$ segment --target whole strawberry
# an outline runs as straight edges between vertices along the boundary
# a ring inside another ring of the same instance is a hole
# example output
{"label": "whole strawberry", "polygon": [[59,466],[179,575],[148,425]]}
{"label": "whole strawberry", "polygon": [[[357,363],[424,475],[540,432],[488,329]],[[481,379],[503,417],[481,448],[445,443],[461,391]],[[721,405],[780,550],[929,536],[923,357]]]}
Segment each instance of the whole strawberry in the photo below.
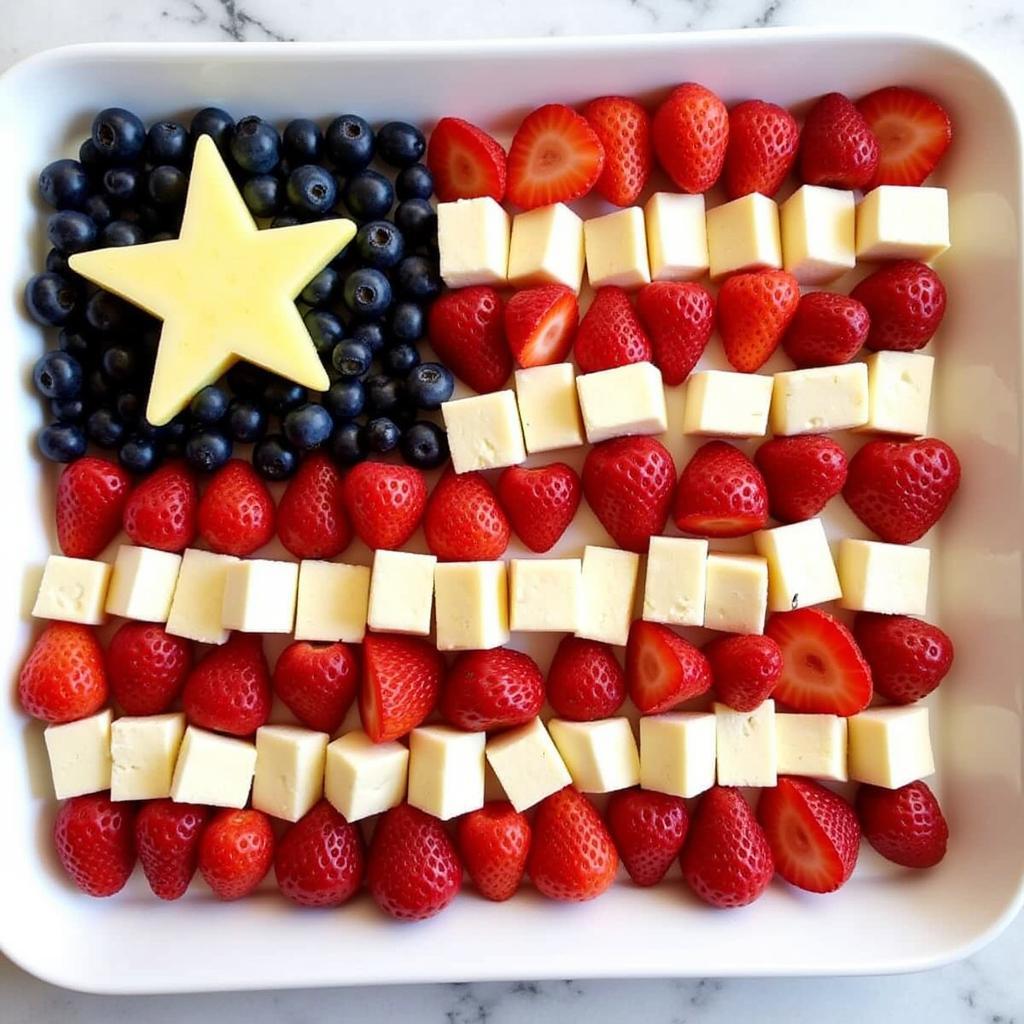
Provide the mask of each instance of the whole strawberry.
{"label": "whole strawberry", "polygon": [[730,200],[755,192],[771,197],[778,191],[796,158],[800,134],[796,121],[788,111],[777,105],[759,100],[749,100],[738,104],[729,111],[729,134],[724,173],[725,188]]}
{"label": "whole strawberry", "polygon": [[557,543],[574,518],[581,499],[581,484],[577,473],[569,466],[560,462],[541,467],[529,468],[513,466],[502,471],[497,484],[498,497],[513,528],[525,546],[537,553],[547,552]]}
{"label": "whole strawberry", "polygon": [[716,538],[732,538],[746,535],[765,526],[768,518],[768,496],[765,482],[757,468],[737,447],[722,441],[710,441],[699,447],[681,473],[673,505],[673,518],[679,529],[687,533]]}
{"label": "whole strawberry", "polygon": [[161,467],[139,484],[131,494],[124,508],[123,523],[125,531],[134,544],[178,553],[193,543],[198,529],[198,489],[194,477],[183,462],[171,462]]}
{"label": "whole strawberry", "polygon": [[298,559],[333,559],[351,543],[353,534],[344,505],[344,484],[342,476],[327,455],[314,451],[305,457],[295,475],[288,483],[277,510],[277,532],[282,545]]}
{"label": "whole strawberry", "polygon": [[498,559],[504,554],[510,539],[511,527],[492,487],[480,472],[456,474],[449,468],[436,484],[427,502],[423,525],[428,548],[442,561],[480,561]]}
{"label": "whole strawberry", "polygon": [[272,680],[274,693],[296,716],[308,728],[332,734],[340,727],[357,694],[359,682],[359,664],[355,648],[342,642],[319,644],[303,641],[295,641],[287,646],[280,654],[274,668]]}
{"label": "whole strawberry", "polygon": [[467,872],[478,892],[486,899],[497,902],[508,900],[515,894],[523,879],[531,843],[531,829],[526,817],[517,811],[506,801],[493,801],[461,817],[457,824],[458,847]]}
{"label": "whole strawberry", "polygon": [[60,865],[75,885],[90,896],[103,897],[114,895],[124,887],[134,867],[136,857],[133,830],[133,805],[129,803],[111,803],[108,793],[95,793],[72,798],[61,805],[54,822],[53,839]]}
{"label": "whole strawberry", "polygon": [[784,271],[760,271],[733,275],[724,281],[718,295],[718,324],[727,360],[737,371],[755,373],[774,353],[796,313],[800,299],[799,284],[794,276]]}
{"label": "whole strawberry", "polygon": [[609,645],[592,640],[565,635],[559,643],[549,668],[546,687],[548,702],[560,718],[576,721],[592,721],[614,716],[622,706],[627,692],[625,674]]}
{"label": "whole strawberry", "polygon": [[817,517],[833,497],[841,492],[847,477],[847,457],[842,448],[830,438],[820,435],[773,438],[763,443],[755,452],[754,461],[766,484],[771,515],[784,524]]}
{"label": "whole strawberry", "polygon": [[152,892],[160,899],[172,901],[180,898],[187,890],[197,868],[201,835],[209,814],[209,808],[186,803],[177,803],[169,799],[148,800],[139,810],[135,820],[135,843],[142,868]]}
{"label": "whole strawberry", "polygon": [[699,898],[713,906],[724,908],[745,906],[759,898],[770,883],[774,870],[772,852],[764,832],[739,789],[714,786],[701,797],[681,857],[681,865],[684,879]]}
{"label": "whole strawberry", "polygon": [[345,495],[347,508],[357,535],[370,548],[398,549],[406,543],[418,527],[424,512],[427,496],[426,482],[422,472],[412,467],[373,462],[364,462],[354,467],[348,474],[345,481]]}
{"label": "whole strawberry", "polygon": [[404,921],[424,920],[437,914],[449,905],[461,889],[462,867],[454,846],[441,822],[408,804],[401,804],[387,811],[378,821],[368,855],[366,878],[368,890],[379,907],[393,918]]}
{"label": "whole strawberry", "polygon": [[582,472],[583,492],[590,507],[604,528],[620,548],[640,553],[646,552],[651,535],[660,534],[667,518],[675,480],[675,467],[670,453],[660,442],[650,436],[616,438],[594,445],[587,453]]}
{"label": "whole strawberry", "polygon": [[630,631],[626,651],[626,679],[630,697],[641,714],[657,714],[670,710],[684,701],[706,693],[712,685],[711,670],[707,659],[701,651],[666,625],[634,619]]}
{"label": "whole strawberry", "polygon": [[508,345],[518,365],[525,367],[547,365],[564,361],[573,343],[579,320],[578,302],[575,292],[562,284],[548,284],[516,291],[509,299],[504,309],[505,331]]}
{"label": "whole strawberry", "polygon": [[855,806],[865,838],[878,853],[899,865],[912,868],[929,868],[939,863],[945,856],[949,832],[948,826],[938,802],[928,785],[922,781],[916,781],[894,790],[862,784],[857,791]]}
{"label": "whole strawberry", "polygon": [[278,888],[285,897],[303,906],[320,907],[342,905],[357,892],[362,882],[365,868],[365,858],[362,834],[325,800],[321,800],[301,818],[292,824],[277,843],[274,853],[274,869]]}
{"label": "whole strawberry", "polygon": [[190,672],[185,682],[182,696],[183,708],[191,724],[237,736],[249,736],[267,721],[271,710],[272,697],[269,671],[263,652],[261,635],[234,632],[224,645],[212,649]]}
{"label": "whole strawberry", "polygon": [[745,712],[753,711],[773,693],[782,673],[783,663],[782,653],[778,645],[771,637],[754,635],[736,635],[713,640],[702,649],[709,663],[714,687],[719,700],[736,711]]}
{"label": "whole strawberry", "polygon": [[533,824],[533,836],[528,862],[528,870],[535,888],[543,895],[553,900],[579,902],[594,899],[611,887],[618,867],[619,858],[613,841],[601,816],[585,796],[569,786],[544,799],[538,806]]}
{"label": "whole strawberry", "polygon": [[445,678],[440,703],[440,713],[452,725],[468,731],[488,731],[527,723],[538,715],[544,703],[544,679],[536,663],[526,654],[505,647],[490,650],[468,651],[459,654]]}
{"label": "whole strawberry", "polygon": [[40,633],[21,669],[18,680],[18,699],[26,713],[51,724],[65,723],[86,717],[99,711],[107,703],[108,685],[102,649],[91,627],[71,623],[52,622]]}
{"label": "whole strawberry", "polygon": [[879,160],[879,147],[878,142],[863,116],[846,96],[835,92],[822,96],[810,110],[805,121],[800,142],[799,171],[802,181],[808,184],[844,189],[863,189],[869,185],[875,176]]}
{"label": "whole strawberry", "polygon": [[652,361],[652,347],[625,291],[616,286],[598,288],[589,307],[580,322],[573,348],[575,359],[581,373],[590,373],[638,362]]}
{"label": "whole strawberry", "polygon": [[198,862],[201,875],[218,898],[227,901],[239,899],[251,893],[268,873],[274,858],[274,834],[268,817],[260,811],[249,809],[238,810],[227,808],[216,812],[201,836]]}
{"label": "whole strawberry", "polygon": [[850,460],[843,496],[850,508],[864,524],[885,542],[905,544],[917,541],[941,518],[959,487],[961,472],[959,460],[951,447],[938,439],[926,438],[912,441],[871,441],[864,445]]}
{"label": "whole strawberry", "polygon": [[852,297],[825,291],[812,291],[801,296],[796,311],[782,339],[783,350],[798,368],[829,366],[847,363],[860,351],[868,337],[871,321],[868,311],[863,303]]}
{"label": "whole strawberry", "polygon": [[444,292],[431,306],[429,316],[429,338],[431,346],[438,357],[453,373],[477,393],[485,393],[502,389],[512,371],[512,356],[505,338],[503,306],[499,292],[488,286],[475,286]]}
{"label": "whole strawberry", "polygon": [[681,384],[694,368],[707,346],[715,325],[715,304],[711,294],[700,284],[693,282],[659,281],[641,288],[637,302],[637,310],[641,321],[651,340],[653,362],[662,372],[663,382],[667,385]]}
{"label": "whole strawberry", "polygon": [[660,164],[681,191],[696,194],[708,191],[719,178],[725,161],[729,138],[729,115],[724,103],[710,90],[696,83],[685,83],[675,88],[657,110],[652,123],[652,133],[654,148]]}
{"label": "whole strawberry", "polygon": [[605,157],[603,170],[594,187],[597,193],[613,204],[623,207],[634,205],[645,188],[650,175],[653,159],[650,120],[645,110],[633,100],[620,96],[606,96],[590,101],[582,113],[601,142]]}
{"label": "whole strawberry", "polygon": [[860,612],[855,618],[853,632],[864,658],[870,666],[875,690],[886,699],[898,704],[907,704],[921,699],[936,689],[951,668],[954,657],[954,648],[950,637],[938,627],[908,616]]}
{"label": "whole strawberry", "polygon": [[870,317],[870,326],[865,343],[871,350],[917,351],[928,343],[941,325],[946,309],[946,290],[941,280],[932,268],[918,261],[905,260],[886,265],[859,282],[851,292],[851,297],[864,305]]}
{"label": "whole strawberry", "polygon": [[199,502],[198,511],[199,534],[205,545],[215,552],[243,557],[251,554],[273,538],[275,527],[275,508],[272,496],[263,480],[257,475],[250,462],[240,459],[231,459],[212,475]]}
{"label": "whole strawberry", "polygon": [[364,731],[373,742],[378,743],[399,738],[421,724],[434,709],[438,701],[444,667],[443,657],[429,641],[414,637],[380,635],[366,635],[362,653],[362,678],[359,697],[359,710]]}
{"label": "whole strawberry", "polygon": [[155,623],[125,622],[110,639],[106,656],[108,680],[113,698],[125,714],[139,716],[159,714],[167,711],[178,697],[193,663],[192,645],[187,639],[168,634],[163,626]]}
{"label": "whole strawberry", "polygon": [[86,456],[68,465],[62,470],[57,486],[55,501],[56,533],[61,551],[68,557],[95,559],[121,529],[123,512],[131,490],[131,479],[128,473],[116,464],[103,459]]}
{"label": "whole strawberry", "polygon": [[680,797],[636,789],[627,789],[612,793],[607,810],[608,826],[624,865],[634,883],[643,887],[653,886],[661,881],[679,854],[685,841],[689,825],[689,818],[685,802]]}

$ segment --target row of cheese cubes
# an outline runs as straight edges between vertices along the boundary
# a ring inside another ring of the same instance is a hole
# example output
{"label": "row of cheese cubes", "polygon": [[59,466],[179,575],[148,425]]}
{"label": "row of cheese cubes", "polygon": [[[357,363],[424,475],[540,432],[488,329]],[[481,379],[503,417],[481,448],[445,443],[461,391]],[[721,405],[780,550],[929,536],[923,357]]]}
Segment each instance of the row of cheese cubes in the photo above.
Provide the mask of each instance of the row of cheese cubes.
{"label": "row of cheese cubes", "polygon": [[590,285],[636,288],[655,280],[693,280],[707,273],[715,280],[731,273],[765,269],[786,269],[805,285],[828,283],[855,266],[856,259],[933,259],[949,247],[948,194],[941,188],[879,185],[857,205],[854,192],[804,184],[779,207],[773,199],[755,192],[706,211],[703,195],[653,194],[644,208],[630,207],[585,221],[561,203],[518,214],[514,219],[491,197],[440,203],[437,210],[441,276],[450,288],[484,285],[524,287],[555,282],[579,292],[585,265]]}
{"label": "row of cheese cubes", "polygon": [[331,742],[328,734],[290,725],[262,726],[252,743],[187,725],[181,713],[116,719],[107,710],[77,722],[47,727],[44,734],[57,798],[110,789],[112,801],[171,798],[175,801],[242,808],[252,795],[252,807],[289,822],[299,819],[324,795],[350,821],[357,821],[407,801],[444,821],[480,807],[485,799],[485,759],[515,809],[523,811],[570,783],[585,793],[605,793],[633,786],[684,797],[693,797],[714,785],[773,787],[781,773],[841,781],[852,780],[895,788],[934,772],[927,707],[872,708],[848,719],[827,715],[776,714],[772,699],[750,712],[738,712],[716,703],[712,713],[676,712],[641,718],[639,750],[630,722],[625,716],[584,723],[553,719],[545,726],[539,719],[491,737],[438,725],[413,729],[407,747],[396,741],[374,744],[359,730]]}

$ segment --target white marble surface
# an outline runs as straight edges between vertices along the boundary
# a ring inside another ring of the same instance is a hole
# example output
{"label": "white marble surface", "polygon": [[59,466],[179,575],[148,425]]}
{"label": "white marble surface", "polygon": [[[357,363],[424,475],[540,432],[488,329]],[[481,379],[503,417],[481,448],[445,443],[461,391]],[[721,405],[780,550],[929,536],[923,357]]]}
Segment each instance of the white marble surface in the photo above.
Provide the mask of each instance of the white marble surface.
{"label": "white marble surface", "polygon": [[[575,982],[457,985],[143,998],[110,998],[69,993],[35,980],[0,958],[0,1019],[9,1024],[141,1021],[151,1024],[190,1018],[254,1024],[317,1021],[330,1018],[489,1024],[526,1020],[539,1024],[586,1018],[595,1023],[639,1018],[652,1024],[715,1023],[740,1020],[826,1021],[832,1024],[929,1020],[936,1024],[1024,1022],[1024,920],[1022,916],[992,945],[965,962],[923,974],[891,978],[728,981]],[[943,32],[974,48],[1007,78],[1024,109],[1024,9],[1018,0],[859,0],[854,4],[817,0],[395,0],[378,4],[315,0],[51,0],[44,4],[5,0],[0,69],[37,50],[64,43],[103,40],[301,40],[564,35],[592,31],[615,33],[797,25],[835,25]]]}

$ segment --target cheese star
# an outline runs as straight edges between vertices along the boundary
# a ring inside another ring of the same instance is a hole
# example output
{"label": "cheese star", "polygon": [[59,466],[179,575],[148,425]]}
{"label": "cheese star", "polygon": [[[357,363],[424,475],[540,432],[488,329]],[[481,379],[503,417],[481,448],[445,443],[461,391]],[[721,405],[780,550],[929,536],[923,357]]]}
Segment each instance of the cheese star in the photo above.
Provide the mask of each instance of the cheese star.
{"label": "cheese star", "polygon": [[201,388],[213,382],[241,358],[314,390],[325,391],[330,381],[294,302],[304,286],[350,241],[356,230],[349,220],[337,219],[259,231],[211,138],[203,136],[197,139],[180,238],[134,246],[108,248],[76,254],[69,263],[74,271],[161,319],[163,323],[147,409],[148,420],[158,426],[172,419]]}

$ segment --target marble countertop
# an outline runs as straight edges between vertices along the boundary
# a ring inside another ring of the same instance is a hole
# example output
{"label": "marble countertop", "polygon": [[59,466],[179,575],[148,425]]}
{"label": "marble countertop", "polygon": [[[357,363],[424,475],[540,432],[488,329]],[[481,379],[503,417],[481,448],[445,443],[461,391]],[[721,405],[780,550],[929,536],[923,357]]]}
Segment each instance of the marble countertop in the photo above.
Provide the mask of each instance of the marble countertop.
{"label": "marble countertop", "polygon": [[[28,976],[0,957],[0,1015],[7,1024],[30,1024],[57,1019],[82,1023],[144,1020],[148,1024],[193,1017],[251,1024],[317,1021],[328,1018],[436,1021],[451,1024],[500,1024],[527,1019],[537,1024],[585,1018],[597,1024],[633,1017],[655,1024],[710,1023],[751,1019],[861,1024],[865,1021],[929,1020],[937,1024],[1024,1022],[1024,919],[1021,915],[994,944],[964,962],[923,974],[887,978],[516,983],[122,998],[80,995],[55,988]],[[5,31],[0,38],[0,69],[35,51],[64,43],[106,40],[235,41],[537,36],[581,34],[591,29],[614,33],[799,25],[924,30],[944,33],[971,47],[1006,79],[1024,111],[1024,10],[1013,0],[862,0],[853,5],[811,0],[412,0],[359,4],[322,0],[160,0],[50,0],[47,4],[11,3],[5,11]]]}

